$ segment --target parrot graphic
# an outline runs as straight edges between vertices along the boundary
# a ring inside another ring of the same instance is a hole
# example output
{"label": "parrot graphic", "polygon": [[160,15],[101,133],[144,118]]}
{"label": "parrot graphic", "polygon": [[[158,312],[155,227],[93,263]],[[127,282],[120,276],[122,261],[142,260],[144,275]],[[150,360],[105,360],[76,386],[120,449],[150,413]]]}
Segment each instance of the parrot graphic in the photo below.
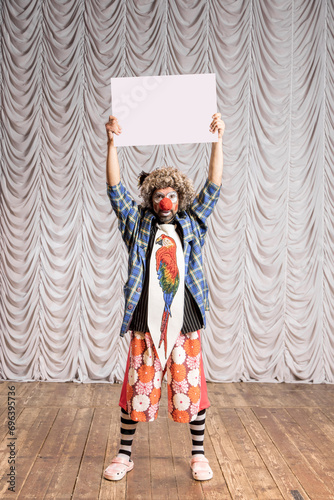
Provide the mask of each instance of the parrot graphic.
{"label": "parrot graphic", "polygon": [[176,257],[176,245],[174,239],[164,234],[162,234],[156,241],[157,244],[162,246],[156,251],[156,269],[160,285],[163,291],[163,296],[165,304],[162,319],[160,331],[161,331],[159,346],[164,342],[165,356],[167,356],[167,331],[169,316],[172,316],[171,311],[171,306],[178,289],[180,280]]}

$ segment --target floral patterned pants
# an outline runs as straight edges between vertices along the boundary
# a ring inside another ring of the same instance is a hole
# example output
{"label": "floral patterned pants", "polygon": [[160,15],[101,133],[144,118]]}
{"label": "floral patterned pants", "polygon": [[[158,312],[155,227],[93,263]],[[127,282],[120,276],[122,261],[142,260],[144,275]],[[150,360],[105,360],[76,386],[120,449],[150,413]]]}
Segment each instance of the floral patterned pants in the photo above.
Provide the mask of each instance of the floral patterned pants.
{"label": "floral patterned pants", "polygon": [[153,421],[157,418],[161,393],[161,387],[164,376],[167,370],[168,406],[168,411],[171,419],[178,422],[190,422],[195,419],[199,411],[210,406],[207,395],[206,383],[203,368],[199,330],[191,333],[179,335],[168,359],[165,369],[163,370],[150,334],[142,332],[131,332],[131,339],[125,377],[123,384],[119,405],[128,412],[133,421]]}

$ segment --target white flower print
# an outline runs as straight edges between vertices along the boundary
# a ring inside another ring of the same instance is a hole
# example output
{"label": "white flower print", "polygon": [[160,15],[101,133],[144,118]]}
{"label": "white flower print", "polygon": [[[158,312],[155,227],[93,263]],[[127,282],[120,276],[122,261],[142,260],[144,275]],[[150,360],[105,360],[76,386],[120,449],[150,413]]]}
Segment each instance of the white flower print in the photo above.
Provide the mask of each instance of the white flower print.
{"label": "white flower print", "polygon": [[152,339],[150,334],[146,332],[144,336],[147,348],[152,348]]}
{"label": "white flower print", "polygon": [[172,389],[174,393],[187,393],[189,388],[189,386],[186,380],[184,379],[183,381],[179,382],[173,380],[172,383]]}
{"label": "white flower print", "polygon": [[154,387],[158,389],[161,388],[162,378],[162,373],[163,372],[159,371],[155,374],[153,382],[154,386]]}
{"label": "white flower print", "polygon": [[200,364],[200,353],[195,357],[193,357],[189,356],[186,361],[186,363],[190,370],[194,369],[195,368],[199,368]]}
{"label": "white flower print", "polygon": [[199,373],[199,369],[195,368],[195,369],[190,370],[188,374],[188,382],[193,386],[197,386],[199,383],[200,377]]}
{"label": "white flower print", "polygon": [[184,361],[186,357],[186,354],[184,350],[181,346],[177,347],[174,347],[173,351],[172,352],[172,358],[175,364],[182,364]]}
{"label": "white flower print", "polygon": [[152,421],[155,419],[155,414],[157,413],[159,405],[157,402],[155,405],[151,405],[148,411],[149,417],[151,422]]}
{"label": "white flower print", "polygon": [[148,396],[144,395],[136,395],[133,399],[132,403],[133,407],[134,410],[143,412],[146,411],[149,406],[150,402],[150,400]]}
{"label": "white flower print", "polygon": [[190,398],[184,394],[175,394],[173,397],[173,403],[176,409],[183,411],[188,409],[190,405]]}
{"label": "white flower print", "polygon": [[138,394],[142,394],[149,395],[153,388],[153,384],[152,381],[148,382],[149,383],[144,383],[140,381],[138,381],[136,388],[136,390]]}
{"label": "white flower print", "polygon": [[128,378],[129,385],[133,386],[137,381],[138,379],[138,375],[136,371],[135,371],[133,367],[130,367],[129,371]]}
{"label": "white flower print", "polygon": [[140,355],[136,356],[131,356],[130,366],[134,368],[134,369],[138,369],[142,364],[142,356]]}
{"label": "white flower print", "polygon": [[175,347],[178,347],[183,345],[185,341],[185,336],[182,334],[180,334],[175,343]]}
{"label": "white flower print", "polygon": [[192,340],[200,338],[199,337],[197,331],[194,332],[188,333],[187,332],[187,337]]}
{"label": "white flower print", "polygon": [[143,357],[144,363],[145,365],[149,366],[153,366],[153,364],[154,356],[151,348],[148,348],[144,353]]}
{"label": "white flower print", "polygon": [[191,420],[195,420],[198,412],[199,410],[199,405],[200,401],[199,399],[198,403],[194,404],[191,404],[190,409],[191,415],[195,415],[194,416]]}
{"label": "white flower print", "polygon": [[161,364],[159,358],[156,357],[154,361],[154,366],[155,372],[157,372],[162,370]]}

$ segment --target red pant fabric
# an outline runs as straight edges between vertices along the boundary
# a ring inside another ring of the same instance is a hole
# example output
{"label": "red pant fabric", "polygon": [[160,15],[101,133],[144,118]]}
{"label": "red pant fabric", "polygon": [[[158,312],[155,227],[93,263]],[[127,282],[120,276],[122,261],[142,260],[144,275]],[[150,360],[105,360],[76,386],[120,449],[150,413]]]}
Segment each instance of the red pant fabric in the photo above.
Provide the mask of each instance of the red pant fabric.
{"label": "red pant fabric", "polygon": [[[209,408],[210,404],[208,399],[207,390],[206,380],[205,378],[203,366],[202,353],[200,353],[200,365],[201,379],[200,398],[199,411]],[[131,345],[129,351],[125,373],[125,375],[122,387],[120,399],[119,404],[126,412],[127,410],[127,386],[129,373],[130,361],[130,353]],[[200,332],[198,330],[198,336],[200,340]]]}

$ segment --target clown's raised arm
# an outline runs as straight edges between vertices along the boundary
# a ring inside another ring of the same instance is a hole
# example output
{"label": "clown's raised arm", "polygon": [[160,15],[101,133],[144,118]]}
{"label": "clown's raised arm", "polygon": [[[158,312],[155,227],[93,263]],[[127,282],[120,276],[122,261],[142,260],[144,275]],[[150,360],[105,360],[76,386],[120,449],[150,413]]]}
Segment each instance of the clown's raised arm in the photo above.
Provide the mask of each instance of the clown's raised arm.
{"label": "clown's raised arm", "polygon": [[116,146],[114,144],[114,134],[119,135],[122,130],[120,126],[116,117],[110,116],[107,124],[105,125],[107,134],[108,141],[107,145],[108,149],[107,154],[107,160],[106,171],[107,183],[111,186],[117,185],[120,181],[120,169],[118,159]]}
{"label": "clown's raised arm", "polygon": [[210,181],[219,186],[220,186],[222,181],[223,167],[223,158],[222,139],[225,129],[225,125],[221,118],[221,113],[217,113],[213,115],[211,124],[210,125],[210,130],[213,134],[218,130],[218,142],[213,142],[212,145],[210,162],[209,167],[209,172],[208,177]]}
{"label": "clown's raised arm", "polygon": [[[221,118],[221,113],[217,113],[212,116],[212,121],[210,125],[210,130],[213,134],[218,130],[218,142],[213,142],[212,145],[208,176],[209,180],[215,184],[220,186],[222,181],[223,165],[223,158],[222,139],[225,128],[225,125]],[[120,126],[116,117],[110,115],[106,128],[108,142],[107,163],[106,168],[107,183],[111,186],[117,185],[120,181],[120,169],[118,159],[116,146],[114,144],[114,134],[118,135],[122,132],[122,128]]]}

